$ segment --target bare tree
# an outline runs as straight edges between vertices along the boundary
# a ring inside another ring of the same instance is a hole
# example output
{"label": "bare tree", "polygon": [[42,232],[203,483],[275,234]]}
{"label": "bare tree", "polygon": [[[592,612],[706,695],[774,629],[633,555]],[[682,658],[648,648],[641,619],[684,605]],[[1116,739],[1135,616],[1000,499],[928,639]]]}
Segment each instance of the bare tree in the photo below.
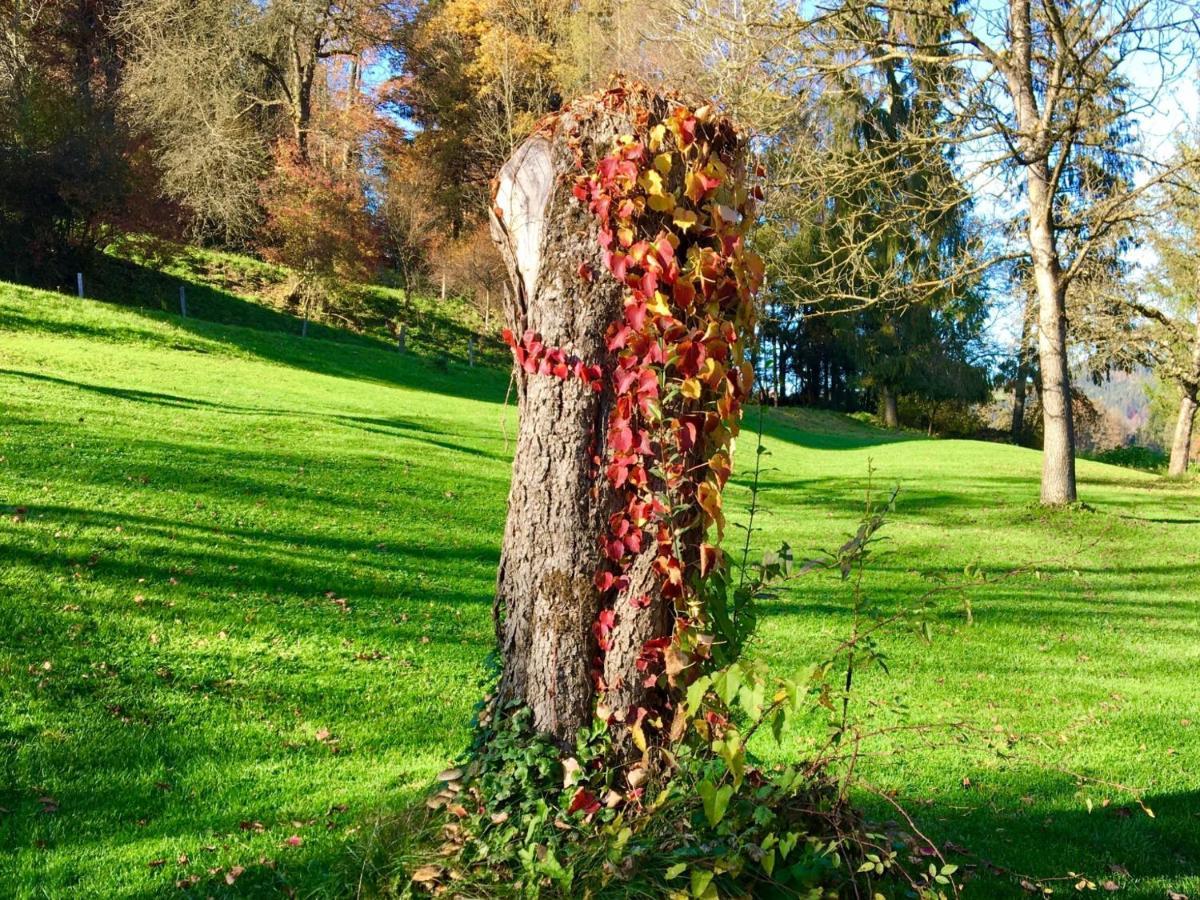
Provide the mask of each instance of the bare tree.
{"label": "bare tree", "polygon": [[304,162],[310,152],[317,104],[326,86],[326,63],[339,58],[351,64],[347,96],[353,97],[358,89],[358,67],[368,49],[382,42],[391,16],[390,4],[379,0],[354,0],[340,3],[319,0],[129,0],[118,19],[131,47],[123,84],[127,110],[132,120],[152,135],[166,194],[192,211],[198,228],[231,239],[246,236],[261,220],[259,184],[269,165],[270,143],[281,137],[291,138]]}
{"label": "bare tree", "polygon": [[1154,202],[1155,226],[1151,231],[1151,243],[1157,257],[1156,267],[1148,280],[1149,297],[1132,294],[1125,299],[1130,311],[1142,319],[1139,340],[1125,343],[1144,349],[1144,355],[1159,377],[1175,386],[1179,394],[1179,407],[1172,439],[1168,473],[1172,476],[1184,476],[1189,465],[1196,414],[1200,403],[1200,164],[1195,161],[1195,146],[1185,146],[1179,153],[1179,159],[1193,160],[1163,185]]}
{"label": "bare tree", "polygon": [[[680,1],[679,20],[698,15],[729,23],[730,34],[754,34],[760,53],[749,54],[745,72],[761,71],[795,96],[814,97],[874,84],[891,60],[941,73],[930,76],[946,95],[945,114],[934,134],[911,129],[882,147],[881,153],[922,154],[951,147],[964,167],[964,181],[975,188],[991,184],[1017,188],[997,200],[1001,217],[1021,226],[1021,240],[987,259],[964,253],[950,277],[1019,253],[1029,257],[1037,300],[1037,338],[1045,437],[1041,497],[1045,504],[1065,504],[1077,499],[1068,364],[1067,288],[1086,270],[1097,249],[1141,215],[1138,199],[1169,175],[1173,167],[1156,163],[1132,134],[1136,119],[1154,108],[1166,86],[1183,72],[1190,57],[1184,37],[1195,21],[1195,6],[1183,0],[1008,0],[996,5],[953,4],[937,0],[886,0],[821,7],[805,18],[795,8],[761,7],[749,21],[736,7]],[[892,216],[880,217],[880,228],[896,228],[896,220],[925,214],[928,199],[912,207],[899,191]],[[858,236],[829,250],[852,273],[866,245]],[[853,158],[823,174],[834,195],[841,179],[862,178]],[[875,302],[892,291],[860,297],[835,285],[848,301]],[[911,295],[922,280],[894,280]],[[892,270],[884,270],[880,285],[888,287]]]}

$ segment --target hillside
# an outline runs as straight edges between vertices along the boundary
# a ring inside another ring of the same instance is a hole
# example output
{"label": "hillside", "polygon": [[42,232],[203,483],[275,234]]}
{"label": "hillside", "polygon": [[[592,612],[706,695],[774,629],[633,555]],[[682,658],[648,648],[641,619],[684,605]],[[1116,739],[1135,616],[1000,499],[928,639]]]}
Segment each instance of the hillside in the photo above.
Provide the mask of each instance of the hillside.
{"label": "hillside", "polygon": [[[197,896],[254,895],[287,886],[302,896],[340,896],[349,885],[386,883],[374,831],[381,817],[417,799],[434,774],[462,749],[492,642],[490,613],[516,414],[503,405],[508,374],[447,353],[398,353],[384,340],[319,329],[302,340],[284,315],[224,291],[227,314],[191,317],[75,299],[0,283],[0,848],[0,881],[20,895],[147,897],[195,886]],[[940,598],[931,646],[907,631],[882,637],[891,672],[861,675],[865,727],[890,729],[861,763],[971,875],[965,896],[1017,896],[1021,878],[1112,880],[1123,896],[1161,898],[1167,889],[1200,895],[1200,714],[1200,598],[1196,591],[1200,490],[1124,469],[1080,462],[1082,510],[1050,513],[1034,507],[1040,456],[1025,449],[966,441],[901,440],[830,412],[768,412],[760,550],[787,540],[798,552],[838,545],[860,516],[871,466],[875,491],[901,486],[887,545],[864,584],[882,610],[913,603],[935,583],[977,565],[999,579],[967,590]],[[851,629],[847,589],[829,574],[796,579],[765,607],[756,653],[782,670],[801,671]],[[769,760],[801,759],[824,731],[817,712],[774,745],[758,746]],[[748,502],[747,435],[727,507],[735,516]],[[947,732],[897,728],[927,722],[971,724],[966,745]],[[865,794],[860,800],[885,818],[895,813]],[[1130,789],[1156,814],[1143,815]]]}

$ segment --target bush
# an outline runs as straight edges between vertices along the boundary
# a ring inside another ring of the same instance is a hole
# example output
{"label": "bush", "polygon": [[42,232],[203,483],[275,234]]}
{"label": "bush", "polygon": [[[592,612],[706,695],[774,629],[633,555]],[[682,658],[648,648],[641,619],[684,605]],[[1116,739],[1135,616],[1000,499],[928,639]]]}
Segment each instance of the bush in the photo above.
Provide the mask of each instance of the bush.
{"label": "bush", "polygon": [[1099,462],[1147,471],[1157,471],[1164,470],[1169,462],[1166,454],[1159,450],[1142,446],[1133,445],[1114,448],[1099,453],[1085,454],[1086,458]]}

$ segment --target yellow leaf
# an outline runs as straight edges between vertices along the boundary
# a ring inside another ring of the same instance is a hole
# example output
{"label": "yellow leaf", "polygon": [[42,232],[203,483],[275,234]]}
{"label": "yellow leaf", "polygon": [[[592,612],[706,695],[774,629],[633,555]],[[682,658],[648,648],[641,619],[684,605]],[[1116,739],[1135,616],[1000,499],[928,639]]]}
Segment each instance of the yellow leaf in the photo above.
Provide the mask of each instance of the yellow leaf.
{"label": "yellow leaf", "polygon": [[701,386],[700,381],[696,378],[688,378],[681,383],[680,391],[683,396],[694,400],[699,399],[701,392]]}
{"label": "yellow leaf", "polygon": [[669,174],[672,164],[673,159],[672,154],[664,152],[656,155],[653,164],[655,169],[664,176]]}
{"label": "yellow leaf", "polygon": [[655,315],[660,315],[664,316],[672,314],[667,301],[666,297],[661,291],[656,291],[653,297],[647,304],[647,311]]}
{"label": "yellow leaf", "polygon": [[651,209],[657,212],[664,213],[670,213],[675,209],[676,203],[676,199],[673,194],[667,193],[658,193],[656,194],[651,194],[648,199],[648,204]]}
{"label": "yellow leaf", "polygon": [[639,183],[647,193],[653,196],[662,194],[662,177],[658,171],[654,170],[649,170],[642,173],[639,179]]}
{"label": "yellow leaf", "polygon": [[666,127],[660,123],[652,128],[650,134],[650,147],[651,151],[656,152],[661,148],[666,134]]}
{"label": "yellow leaf", "polygon": [[697,217],[696,213],[677,207],[673,216],[673,224],[681,230],[686,231],[697,222]]}
{"label": "yellow leaf", "polygon": [[697,498],[700,505],[711,521],[718,525],[718,535],[723,531],[725,521],[722,511],[721,494],[719,489],[705,481],[697,488]]}
{"label": "yellow leaf", "polygon": [[631,738],[636,747],[644,753],[647,751],[647,742],[643,731],[640,725],[633,725],[630,729]]}
{"label": "yellow leaf", "polygon": [[702,365],[698,376],[703,382],[712,386],[719,382],[724,377],[725,371],[724,366],[719,363],[714,357],[708,356]]}

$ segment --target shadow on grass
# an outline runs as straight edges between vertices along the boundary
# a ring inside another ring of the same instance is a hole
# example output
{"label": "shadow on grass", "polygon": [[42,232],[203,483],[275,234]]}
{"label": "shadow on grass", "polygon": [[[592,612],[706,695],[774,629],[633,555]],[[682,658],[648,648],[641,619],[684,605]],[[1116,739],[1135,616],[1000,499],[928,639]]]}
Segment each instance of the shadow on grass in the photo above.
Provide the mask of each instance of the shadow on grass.
{"label": "shadow on grass", "polygon": [[[1055,893],[1072,892],[1079,872],[1098,884],[1109,880],[1120,886],[1121,896],[1159,900],[1166,895],[1162,883],[1186,894],[1184,880],[1193,881],[1200,872],[1200,831],[1195,822],[1200,792],[1153,794],[1141,798],[1155,816],[1147,815],[1129,794],[1091,786],[1065,774],[1031,773],[1029,777],[1011,776],[999,790],[982,797],[975,786],[988,784],[992,770],[965,771],[972,789],[950,789],[955,799],[910,800],[906,806],[930,839],[954,862],[959,863],[966,896],[1028,896],[1022,882],[1055,888]],[[889,819],[895,811],[869,799],[873,814]],[[1094,797],[1093,811],[1086,810],[1083,795]],[[1099,798],[1108,795],[1113,801],[1103,807]],[[1136,884],[1153,879],[1158,885]]]}
{"label": "shadow on grass", "polygon": [[[799,407],[780,407],[766,409],[763,418],[763,437],[806,448],[828,450],[852,449],[925,439],[908,433],[886,431],[860,422],[844,414],[828,410]],[[758,409],[751,408],[746,411],[743,429],[749,432],[757,427]]]}

